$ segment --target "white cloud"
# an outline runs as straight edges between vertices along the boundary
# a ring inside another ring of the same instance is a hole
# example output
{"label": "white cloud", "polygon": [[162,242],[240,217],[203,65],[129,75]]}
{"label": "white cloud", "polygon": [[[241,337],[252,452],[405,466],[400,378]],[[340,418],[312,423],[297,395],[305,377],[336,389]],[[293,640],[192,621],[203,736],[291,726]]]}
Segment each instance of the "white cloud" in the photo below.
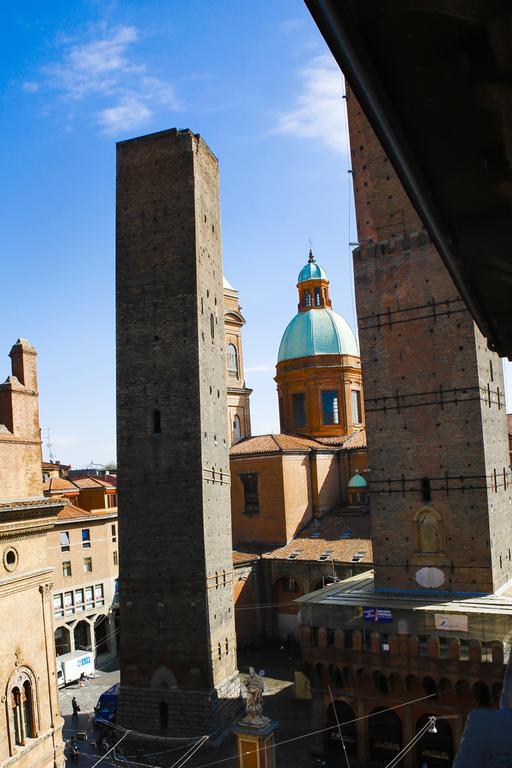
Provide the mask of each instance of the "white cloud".
{"label": "white cloud", "polygon": [[29,81],[22,83],[22,88],[25,92],[32,93],[36,93],[39,89],[39,87],[37,83]]}
{"label": "white cloud", "polygon": [[292,108],[278,115],[277,122],[271,132],[316,141],[341,154],[349,154],[348,142],[342,96],[344,91],[342,75],[334,60],[326,53],[312,59],[310,63],[299,71],[301,90]]}
{"label": "white cloud", "polygon": [[103,132],[109,134],[115,134],[121,131],[139,128],[148,123],[153,115],[152,111],[145,103],[135,96],[123,96],[116,105],[106,108],[100,111],[97,116],[98,122]]}
{"label": "white cloud", "polygon": [[44,88],[59,92],[64,100],[84,104],[84,108],[89,109],[102,132],[113,134],[148,124],[158,107],[175,111],[181,109],[171,84],[148,71],[147,65],[134,59],[133,47],[140,38],[139,32],[133,25],[110,28],[103,25],[94,29],[91,38],[85,41],[63,36],[58,42],[62,52],[60,58],[42,68],[43,78],[41,82],[27,84],[35,88],[23,88],[32,92]]}

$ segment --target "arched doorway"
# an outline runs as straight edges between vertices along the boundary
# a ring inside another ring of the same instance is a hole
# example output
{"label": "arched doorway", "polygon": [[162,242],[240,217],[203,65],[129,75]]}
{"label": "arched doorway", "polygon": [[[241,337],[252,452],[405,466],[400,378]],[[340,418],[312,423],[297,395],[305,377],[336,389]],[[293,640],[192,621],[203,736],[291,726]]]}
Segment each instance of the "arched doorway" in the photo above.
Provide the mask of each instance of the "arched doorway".
{"label": "arched doorway", "polygon": [[399,753],[403,746],[402,725],[400,718],[395,712],[379,707],[372,710],[368,723],[369,755],[371,766],[385,766]]}
{"label": "arched doorway", "polygon": [[[428,731],[421,737],[416,746],[417,760],[417,765],[421,767],[425,764],[430,768],[445,768],[452,764],[453,756],[453,743],[451,727],[447,721],[438,719],[436,722],[436,733],[429,733]],[[431,715],[424,715],[416,722],[416,733],[418,733],[427,723]]]}
{"label": "arched doorway", "polygon": [[348,758],[349,757],[357,758],[357,736],[354,710],[350,705],[343,701],[334,701],[334,708],[331,703],[327,710],[327,726],[329,729],[327,732],[327,751],[329,755],[343,757],[343,747],[342,740],[340,736],[340,729]]}
{"label": "arched doorway", "polygon": [[68,627],[58,627],[55,631],[54,637],[55,639],[55,650],[56,656],[64,655],[71,652],[71,638],[70,631]]}
{"label": "arched doorway", "polygon": [[108,630],[109,624],[108,619],[105,615],[101,615],[96,618],[94,625],[95,642],[97,655],[108,653],[109,649],[108,636]]}
{"label": "arched doorway", "polygon": [[293,577],[285,576],[280,578],[274,583],[272,591],[273,598],[272,601],[276,608],[276,621],[275,630],[276,634],[280,639],[285,640],[291,636],[295,638],[298,636],[298,604],[294,601],[299,597],[303,595],[304,591],[299,581]]}
{"label": "arched doorway", "polygon": [[74,634],[75,650],[91,650],[92,647],[91,642],[91,628],[89,622],[82,620],[77,623],[74,629]]}

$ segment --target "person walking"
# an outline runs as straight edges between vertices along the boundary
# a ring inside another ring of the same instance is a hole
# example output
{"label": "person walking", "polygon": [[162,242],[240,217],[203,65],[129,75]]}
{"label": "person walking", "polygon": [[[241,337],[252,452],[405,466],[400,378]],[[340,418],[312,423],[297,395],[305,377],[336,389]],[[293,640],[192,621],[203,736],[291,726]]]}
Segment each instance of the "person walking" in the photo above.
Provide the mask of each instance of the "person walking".
{"label": "person walking", "polygon": [[76,697],[72,697],[72,705],[73,711],[72,718],[74,719],[78,719],[78,714],[80,711],[80,707],[76,699]]}

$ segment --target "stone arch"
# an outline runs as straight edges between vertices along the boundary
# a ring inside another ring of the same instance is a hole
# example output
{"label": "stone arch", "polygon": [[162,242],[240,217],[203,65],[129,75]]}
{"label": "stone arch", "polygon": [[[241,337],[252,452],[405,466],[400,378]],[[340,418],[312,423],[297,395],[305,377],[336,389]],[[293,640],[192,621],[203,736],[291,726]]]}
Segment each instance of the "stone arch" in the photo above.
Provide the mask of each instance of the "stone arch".
{"label": "stone arch", "polygon": [[422,683],[424,691],[427,696],[431,696],[433,698],[438,698],[439,696],[438,687],[434,679],[429,676],[424,676]]}
{"label": "stone arch", "polygon": [[479,708],[486,708],[491,706],[491,698],[489,688],[486,684],[481,682],[482,681],[477,681],[473,686],[472,693],[473,691],[473,696]]}
{"label": "stone arch", "polygon": [[381,707],[378,707],[371,711],[368,723],[369,755],[370,760],[378,764],[382,764],[386,765],[402,750],[403,744],[402,721],[396,712],[392,710],[387,710]]}
{"label": "stone arch", "polygon": [[416,675],[410,674],[406,676],[406,688],[408,693],[416,694],[421,692],[421,686],[419,678]]}
{"label": "stone arch", "polygon": [[453,698],[453,689],[452,682],[447,678],[441,678],[439,682],[438,688],[441,699],[445,701],[449,700]]}
{"label": "stone arch", "polygon": [[389,684],[390,688],[393,693],[401,693],[404,691],[404,687],[403,682],[401,677],[397,672],[392,672],[389,678]]}
{"label": "stone arch", "polygon": [[40,705],[38,693],[37,679],[35,674],[31,668],[27,666],[19,666],[12,673],[8,681],[5,691],[5,695],[8,718],[8,733],[11,746],[11,753],[14,754],[15,748],[17,741],[15,731],[14,719],[11,714],[12,698],[14,689],[19,691],[20,695],[28,705],[25,709],[24,714],[29,720],[27,725],[29,733],[21,734],[21,739],[24,743],[24,737],[33,738],[37,738],[40,730]]}
{"label": "stone arch", "polygon": [[351,667],[345,666],[342,671],[342,675],[343,681],[346,686],[352,686],[354,683],[354,675]]}
{"label": "stone arch", "polygon": [[325,666],[321,663],[317,663],[315,666],[315,678],[319,687],[327,687],[327,675]]}
{"label": "stone arch", "polygon": [[287,639],[291,634],[295,638],[298,634],[298,615],[299,607],[295,600],[305,594],[302,579],[294,575],[288,575],[284,574],[275,579],[272,586],[272,602],[275,606],[275,624],[274,624],[276,636],[283,640]]}
{"label": "stone arch", "polygon": [[340,756],[341,741],[340,730],[342,735],[348,758],[357,758],[357,735],[354,710],[348,703],[342,700],[336,700],[333,707],[332,702],[327,709],[327,728],[326,735],[328,746],[328,753]]}
{"label": "stone arch", "polygon": [[455,687],[455,693],[458,700],[462,700],[467,699],[471,695],[469,683],[465,680],[461,679],[456,682]]}
{"label": "stone arch", "polygon": [[[451,727],[448,721],[440,719],[436,719],[436,733],[430,734],[427,730],[421,737],[417,743],[416,750],[418,766],[426,764],[431,768],[440,768],[452,764],[453,756],[453,736]],[[418,719],[416,725],[416,734],[425,726],[432,715],[426,714]]]}
{"label": "stone arch", "polygon": [[386,695],[389,693],[389,688],[387,676],[378,671],[373,672],[373,680],[375,688],[379,693]]}
{"label": "stone arch", "polygon": [[493,684],[492,689],[492,699],[493,703],[497,706],[499,705],[503,686],[501,682],[498,682]]}
{"label": "stone arch", "polygon": [[414,517],[415,528],[416,550],[422,553],[437,553],[444,552],[445,546],[445,538],[443,522],[440,513],[431,506],[424,506],[417,511]]}
{"label": "stone arch", "polygon": [[150,684],[150,688],[155,689],[160,689],[175,690],[178,688],[176,679],[173,673],[166,666],[162,665],[153,672]]}

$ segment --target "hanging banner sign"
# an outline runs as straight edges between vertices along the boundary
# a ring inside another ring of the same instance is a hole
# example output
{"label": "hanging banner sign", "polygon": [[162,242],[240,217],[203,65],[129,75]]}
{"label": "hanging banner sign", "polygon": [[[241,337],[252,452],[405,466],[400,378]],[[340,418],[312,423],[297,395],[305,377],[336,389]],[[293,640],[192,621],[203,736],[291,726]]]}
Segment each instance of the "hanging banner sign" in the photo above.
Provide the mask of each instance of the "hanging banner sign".
{"label": "hanging banner sign", "polygon": [[377,623],[391,623],[393,620],[392,616],[392,612],[390,609],[382,608],[368,608],[364,607],[363,610],[363,615],[364,621],[372,622]]}
{"label": "hanging banner sign", "polygon": [[435,614],[435,628],[439,630],[468,632],[468,617],[465,615],[443,614]]}

